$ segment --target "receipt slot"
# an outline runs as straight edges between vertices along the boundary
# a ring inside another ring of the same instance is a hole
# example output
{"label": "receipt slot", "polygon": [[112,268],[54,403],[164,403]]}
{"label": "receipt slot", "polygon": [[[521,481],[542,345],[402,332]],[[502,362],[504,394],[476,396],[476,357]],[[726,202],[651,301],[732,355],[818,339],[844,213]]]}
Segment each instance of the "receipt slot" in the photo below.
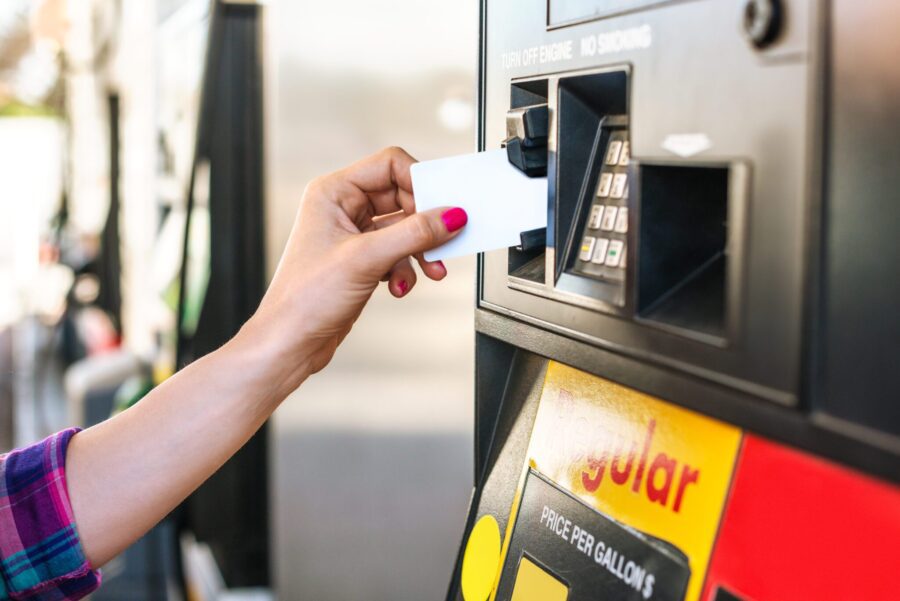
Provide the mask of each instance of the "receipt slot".
{"label": "receipt slot", "polygon": [[523,234],[521,245],[480,255],[476,325],[475,489],[447,599],[470,601],[628,599],[788,599],[899,598],[900,586],[885,576],[900,562],[894,543],[900,533],[900,372],[893,364],[900,349],[900,284],[896,232],[900,226],[900,121],[900,74],[885,54],[900,37],[900,7],[893,2],[708,0],[483,0],[479,140],[482,149],[506,148],[510,162],[531,175],[548,177],[547,231]]}

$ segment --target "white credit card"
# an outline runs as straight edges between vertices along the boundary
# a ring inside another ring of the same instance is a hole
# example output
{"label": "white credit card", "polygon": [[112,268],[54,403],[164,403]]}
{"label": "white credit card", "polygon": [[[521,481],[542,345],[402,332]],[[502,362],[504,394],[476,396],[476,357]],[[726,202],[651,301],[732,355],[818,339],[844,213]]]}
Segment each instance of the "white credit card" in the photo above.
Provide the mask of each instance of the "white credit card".
{"label": "white credit card", "polygon": [[496,150],[417,163],[410,168],[417,210],[422,211],[441,206],[460,207],[467,212],[468,222],[462,233],[449,242],[424,254],[426,260],[434,261],[519,245],[521,232],[547,227],[547,178],[529,178],[508,162],[506,149]]}

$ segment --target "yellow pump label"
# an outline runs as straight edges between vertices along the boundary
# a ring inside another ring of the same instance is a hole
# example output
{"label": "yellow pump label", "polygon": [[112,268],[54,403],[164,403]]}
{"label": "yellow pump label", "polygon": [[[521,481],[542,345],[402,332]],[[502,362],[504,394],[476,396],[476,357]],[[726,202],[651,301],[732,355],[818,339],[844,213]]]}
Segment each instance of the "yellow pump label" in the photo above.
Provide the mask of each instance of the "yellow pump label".
{"label": "yellow pump label", "polygon": [[[550,362],[528,451],[528,463],[541,473],[578,497],[586,504],[627,525],[673,544],[688,556],[691,573],[686,599],[697,599],[700,593],[741,440],[741,431],[737,428],[555,362]],[[511,534],[511,529],[506,534],[507,544]]]}

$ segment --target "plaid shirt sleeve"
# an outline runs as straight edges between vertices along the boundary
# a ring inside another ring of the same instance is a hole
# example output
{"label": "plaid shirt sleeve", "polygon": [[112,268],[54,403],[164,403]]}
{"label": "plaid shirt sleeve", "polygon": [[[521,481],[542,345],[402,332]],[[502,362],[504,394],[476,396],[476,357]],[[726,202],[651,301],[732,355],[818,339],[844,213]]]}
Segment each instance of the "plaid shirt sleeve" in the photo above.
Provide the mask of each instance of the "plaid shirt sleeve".
{"label": "plaid shirt sleeve", "polygon": [[100,584],[100,573],[91,569],[81,547],[66,486],[65,462],[68,443],[78,430],[70,429],[54,435],[35,445],[0,456],[0,600],[61,601],[80,599],[95,590]]}

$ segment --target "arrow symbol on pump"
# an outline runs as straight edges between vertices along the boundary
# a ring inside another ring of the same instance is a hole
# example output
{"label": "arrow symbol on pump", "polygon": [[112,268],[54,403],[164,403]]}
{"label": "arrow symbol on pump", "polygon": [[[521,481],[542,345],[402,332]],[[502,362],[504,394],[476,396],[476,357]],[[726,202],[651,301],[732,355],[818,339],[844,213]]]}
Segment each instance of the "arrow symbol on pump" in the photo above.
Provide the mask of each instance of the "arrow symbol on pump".
{"label": "arrow symbol on pump", "polygon": [[684,158],[693,156],[709,149],[712,147],[712,142],[706,134],[673,134],[666,137],[662,143],[662,148]]}

